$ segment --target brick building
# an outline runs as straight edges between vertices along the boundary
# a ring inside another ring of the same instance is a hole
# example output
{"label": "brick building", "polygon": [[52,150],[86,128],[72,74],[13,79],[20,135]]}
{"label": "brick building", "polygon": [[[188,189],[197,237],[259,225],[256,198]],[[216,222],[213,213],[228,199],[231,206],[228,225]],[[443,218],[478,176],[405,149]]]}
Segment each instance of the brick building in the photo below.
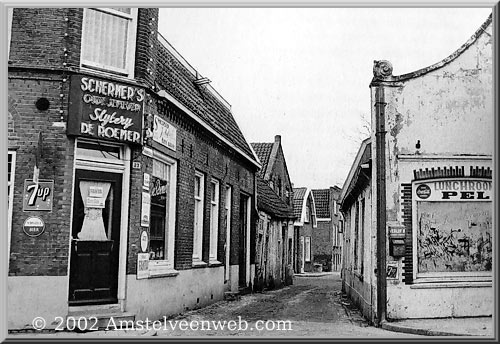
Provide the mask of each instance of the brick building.
{"label": "brick building", "polygon": [[257,206],[259,217],[256,242],[256,260],[255,287],[259,289],[265,288],[270,289],[292,284],[293,280],[294,235],[293,190],[281,143],[281,136],[276,134],[274,142],[268,143],[251,143],[262,165],[262,169],[257,173]]}
{"label": "brick building", "polygon": [[17,8],[9,10],[8,125],[9,206],[8,230],[9,234],[8,329],[30,328],[34,316],[45,316],[49,328],[57,325],[53,319],[77,314],[105,318],[110,316],[140,319],[157,319],[223,299],[224,292],[251,288],[254,274],[255,230],[255,174],[261,165],[237,125],[227,102],[170,45],[157,31],[158,9],[152,8]]}
{"label": "brick building", "polygon": [[466,43],[442,61],[414,72],[398,76],[392,75],[392,65],[386,61],[375,61],[371,85],[372,137],[364,141],[342,191],[342,210],[346,217],[345,250],[345,284],[368,318],[376,323],[393,319],[492,316],[494,301],[493,278],[493,189],[495,185],[492,160],[494,149],[494,122],[492,20],[491,15]]}
{"label": "brick building", "polygon": [[298,188],[293,188],[293,198],[294,214],[296,219],[294,223],[295,249],[295,273],[311,272],[314,271],[312,245],[312,239],[314,230],[316,230],[318,226],[315,202],[313,194],[310,188],[304,187],[300,187]]}
{"label": "brick building", "polygon": [[338,204],[338,199],[341,189],[336,186],[325,189],[312,189],[316,208],[317,224],[317,228],[312,231],[311,246],[313,260],[313,264],[321,265],[321,271],[339,271],[341,260],[340,252],[341,250],[341,228],[342,222]]}

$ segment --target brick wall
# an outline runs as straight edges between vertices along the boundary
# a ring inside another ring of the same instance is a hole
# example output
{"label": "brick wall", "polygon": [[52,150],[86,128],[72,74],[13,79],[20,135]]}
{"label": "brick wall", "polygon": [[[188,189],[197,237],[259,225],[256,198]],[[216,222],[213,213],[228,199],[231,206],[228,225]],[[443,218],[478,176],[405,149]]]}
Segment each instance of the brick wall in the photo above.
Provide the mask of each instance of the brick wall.
{"label": "brick wall", "polygon": [[[17,150],[12,220],[11,249],[9,275],[39,275],[58,276],[67,274],[69,233],[70,224],[73,169],[73,141],[67,138],[65,129],[54,125],[60,121],[60,74],[39,74],[18,71],[9,73],[9,129],[8,149]],[[23,212],[23,201],[24,179],[32,179],[39,131],[43,133],[43,141],[42,158],[40,164],[40,179],[54,180],[53,208],[51,212],[41,211]],[[28,237],[23,231],[23,222],[30,216],[40,216],[45,223],[45,232],[37,238]],[[50,103],[49,110],[41,111],[36,108],[35,103],[39,97],[46,97]]]}
{"label": "brick wall", "polygon": [[[69,76],[74,72],[80,72],[79,67],[83,9],[55,8],[25,8],[14,10],[9,65],[9,96],[8,135],[9,149],[16,149],[17,153],[9,275],[66,275],[68,266],[74,150],[74,140],[66,136],[66,129],[58,124],[66,121],[69,95]],[[146,86],[148,93],[146,113],[159,114],[177,128],[177,151],[162,150],[178,162],[175,249],[175,269],[191,269],[193,236],[194,190],[194,169],[205,173],[205,213],[203,249],[203,259],[208,260],[209,240],[209,181],[212,176],[220,181],[220,204],[218,260],[224,262],[223,254],[225,238],[224,217],[225,187],[228,182],[233,188],[232,206],[231,264],[239,264],[239,214],[240,194],[254,195],[254,168],[239,155],[181,112],[176,106],[162,100],[162,105],[154,92],[159,89],[154,88],[158,58],[157,24],[158,8],[139,9],[135,72],[136,81]],[[37,238],[30,238],[23,233],[22,225],[29,213],[22,212],[22,193],[25,179],[32,178],[34,155],[39,131],[43,132],[44,144],[40,175],[41,179],[53,179],[55,184],[53,211],[49,213],[32,214],[41,216],[46,225],[45,233]],[[143,172],[152,172],[151,159],[142,155],[138,148],[132,150],[132,160],[142,162],[141,169],[131,169],[127,273],[135,274],[138,249],[133,249],[132,244],[140,246],[140,219]],[[47,111],[36,110],[35,101],[41,97],[47,98],[51,104]],[[252,196],[252,224],[257,220]],[[254,261],[254,244],[251,240],[251,262]],[[255,226],[251,225],[250,238],[255,237]]]}
{"label": "brick wall", "polygon": [[[254,195],[254,181],[252,169],[236,152],[213,136],[169,101],[159,99],[156,95],[150,94],[147,99],[152,99],[145,111],[152,115],[159,115],[177,129],[176,151],[168,149],[154,142],[151,143],[152,147],[159,150],[177,161],[177,202],[176,207],[175,258],[174,267],[180,270],[192,268],[192,261],[194,229],[194,183],[195,171],[203,172],[205,179],[204,214],[203,235],[203,260],[208,262],[210,227],[210,192],[209,185],[211,178],[218,179],[220,187],[218,260],[224,263],[224,247],[226,235],[224,220],[225,188],[227,184],[232,185],[232,223],[230,264],[239,264],[239,230],[240,220],[239,216],[240,194]],[[132,245],[140,246],[140,209],[142,186],[142,176],[144,172],[152,173],[152,159],[145,156],[138,158],[142,163],[142,170],[132,170],[131,181],[128,268],[127,273],[132,274],[136,273],[137,251],[132,249]],[[140,152],[133,152],[132,156],[137,156]]]}

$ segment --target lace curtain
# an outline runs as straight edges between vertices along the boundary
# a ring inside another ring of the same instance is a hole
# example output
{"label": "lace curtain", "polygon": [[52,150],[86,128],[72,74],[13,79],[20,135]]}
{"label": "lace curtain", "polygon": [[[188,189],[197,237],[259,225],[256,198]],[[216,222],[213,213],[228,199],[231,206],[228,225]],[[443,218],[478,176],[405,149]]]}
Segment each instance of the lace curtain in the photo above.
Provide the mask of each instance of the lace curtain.
{"label": "lace curtain", "polygon": [[[109,182],[85,181],[80,181],[80,193],[81,193],[84,205],[84,213],[85,215],[81,231],[77,234],[80,240],[93,241],[104,241],[108,240],[104,224],[102,213],[105,201],[108,195],[111,185]],[[102,195],[99,197],[92,197],[89,192],[91,188],[95,188],[95,190],[102,190]]]}

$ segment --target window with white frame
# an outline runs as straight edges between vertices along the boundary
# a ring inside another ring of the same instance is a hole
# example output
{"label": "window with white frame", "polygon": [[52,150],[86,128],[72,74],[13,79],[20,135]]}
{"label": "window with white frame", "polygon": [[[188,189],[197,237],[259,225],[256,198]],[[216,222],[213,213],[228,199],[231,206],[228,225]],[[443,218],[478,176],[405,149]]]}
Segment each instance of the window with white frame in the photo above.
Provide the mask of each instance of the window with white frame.
{"label": "window with white frame", "polygon": [[218,180],[212,179],[210,183],[210,189],[211,193],[210,198],[211,202],[210,209],[210,238],[209,261],[212,262],[217,262],[218,235],[219,219],[219,194],[220,190]]}
{"label": "window with white frame", "polygon": [[229,280],[230,249],[231,231],[231,215],[232,193],[232,188],[230,185],[226,185],[225,206],[225,227],[226,233],[225,256],[225,267],[226,265],[225,280]]}
{"label": "window with white frame", "polygon": [[203,223],[204,201],[204,175],[200,172],[196,171],[195,174],[194,197],[195,201],[194,226],[193,256],[193,262],[202,262],[202,252],[203,230]]}
{"label": "window with white frame", "polygon": [[307,236],[306,238],[305,236],[305,260],[306,262],[310,262],[311,260],[311,237]]}
{"label": "window with white frame", "polygon": [[306,205],[305,223],[309,223],[310,221],[310,210],[309,205]]}
{"label": "window with white frame", "polygon": [[12,214],[14,187],[16,152],[14,151],[8,151],[8,233],[9,253],[10,251],[10,244],[11,230]]}
{"label": "window with white frame", "polygon": [[82,35],[81,56],[81,66],[122,74],[129,77],[133,77],[135,46],[137,26],[137,8],[85,8],[84,11]]}
{"label": "window with white frame", "polygon": [[8,59],[10,55],[10,46],[11,40],[12,26],[13,8],[8,8],[8,47]]}

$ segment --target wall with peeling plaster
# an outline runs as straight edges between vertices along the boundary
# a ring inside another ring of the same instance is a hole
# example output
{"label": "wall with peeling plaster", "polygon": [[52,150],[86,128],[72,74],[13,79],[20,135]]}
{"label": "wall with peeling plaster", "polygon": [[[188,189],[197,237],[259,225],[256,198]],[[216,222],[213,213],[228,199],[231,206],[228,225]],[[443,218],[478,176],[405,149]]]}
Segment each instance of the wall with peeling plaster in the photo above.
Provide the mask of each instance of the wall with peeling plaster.
{"label": "wall with peeling plaster", "polygon": [[[492,33],[492,22],[484,26],[466,44],[448,58],[437,64],[403,76],[386,76],[372,83],[372,156],[376,157],[376,88],[383,89],[385,98],[386,162],[386,214],[387,226],[403,224],[401,204],[401,183],[411,183],[414,178],[414,170],[439,167],[464,166],[466,172],[470,166],[492,167],[494,140]],[[401,271],[404,265],[403,259],[389,256],[389,237],[387,247],[387,261],[398,261],[398,279],[387,281],[387,318],[392,319],[491,315],[493,308],[493,293],[491,276],[478,280],[463,280],[457,283],[418,284],[404,284]],[[376,166],[379,162],[374,159],[373,180],[376,180]],[[372,185],[373,200],[376,200],[376,185]],[[374,206],[374,219],[377,210]],[[376,229],[376,218],[373,223]],[[413,245],[415,251],[415,239]]]}

